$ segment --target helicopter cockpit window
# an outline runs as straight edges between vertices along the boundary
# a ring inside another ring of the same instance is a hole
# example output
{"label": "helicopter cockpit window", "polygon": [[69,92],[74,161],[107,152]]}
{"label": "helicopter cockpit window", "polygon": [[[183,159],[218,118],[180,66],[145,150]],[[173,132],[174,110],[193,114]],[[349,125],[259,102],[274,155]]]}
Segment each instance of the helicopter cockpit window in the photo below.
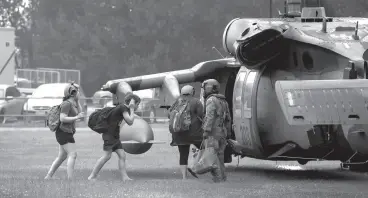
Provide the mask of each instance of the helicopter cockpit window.
{"label": "helicopter cockpit window", "polygon": [[313,64],[313,60],[310,54],[308,53],[310,52],[303,52],[302,59],[304,67],[308,70],[309,70],[313,69],[314,65]]}

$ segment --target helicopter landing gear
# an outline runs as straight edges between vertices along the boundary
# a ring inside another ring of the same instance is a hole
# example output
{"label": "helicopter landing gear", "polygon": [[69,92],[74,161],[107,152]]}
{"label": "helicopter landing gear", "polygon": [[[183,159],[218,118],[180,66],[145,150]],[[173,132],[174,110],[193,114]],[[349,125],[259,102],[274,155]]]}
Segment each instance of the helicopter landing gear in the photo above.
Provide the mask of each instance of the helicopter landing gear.
{"label": "helicopter landing gear", "polygon": [[341,163],[340,166],[341,169],[349,169],[350,171],[361,172],[368,172],[368,160],[364,161],[360,159],[359,158],[360,157],[355,157],[358,159],[352,159],[359,153],[355,152],[349,159],[344,162]]}
{"label": "helicopter landing gear", "polygon": [[340,166],[341,170],[349,169],[349,165],[346,164],[342,162],[341,161]]}

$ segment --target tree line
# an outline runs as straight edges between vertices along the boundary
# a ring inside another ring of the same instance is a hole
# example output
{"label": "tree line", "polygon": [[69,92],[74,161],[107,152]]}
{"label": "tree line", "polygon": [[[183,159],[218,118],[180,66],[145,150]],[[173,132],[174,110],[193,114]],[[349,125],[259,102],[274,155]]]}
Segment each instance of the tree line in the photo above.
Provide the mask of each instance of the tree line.
{"label": "tree line", "polygon": [[[269,17],[269,10],[270,0],[234,0],[230,1],[214,0],[114,0],[28,0],[28,5],[21,0],[0,0],[0,26],[11,26],[16,28],[17,40],[16,44],[20,48],[22,60],[18,63],[21,67],[34,68],[43,67],[52,68],[76,69],[81,70],[81,83],[87,95],[91,95],[104,84],[107,80],[187,68],[191,67],[201,61],[221,58],[212,48],[214,46],[224,54],[221,40],[225,25],[234,18],[241,17]],[[340,0],[326,0],[321,2],[326,8],[328,16],[367,16],[368,2],[361,0],[350,1]],[[277,9],[283,11],[284,0],[273,0],[273,16],[277,15]]]}

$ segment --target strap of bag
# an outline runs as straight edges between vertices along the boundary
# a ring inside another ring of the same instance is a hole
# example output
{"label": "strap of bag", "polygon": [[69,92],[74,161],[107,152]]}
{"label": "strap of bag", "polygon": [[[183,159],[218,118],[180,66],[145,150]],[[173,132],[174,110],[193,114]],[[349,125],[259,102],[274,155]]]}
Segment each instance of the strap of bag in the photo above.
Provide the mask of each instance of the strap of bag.
{"label": "strap of bag", "polygon": [[203,148],[204,145],[204,148],[208,148],[208,137],[207,139],[203,138],[199,149],[202,150]]}

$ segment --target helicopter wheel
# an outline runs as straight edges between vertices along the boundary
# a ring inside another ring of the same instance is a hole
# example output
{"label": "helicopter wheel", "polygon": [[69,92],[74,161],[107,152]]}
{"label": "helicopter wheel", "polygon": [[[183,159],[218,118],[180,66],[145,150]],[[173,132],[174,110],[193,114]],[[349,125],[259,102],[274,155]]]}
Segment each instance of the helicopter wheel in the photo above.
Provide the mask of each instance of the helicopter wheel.
{"label": "helicopter wheel", "polygon": [[301,165],[304,165],[308,163],[310,161],[306,160],[300,159],[296,161]]}

